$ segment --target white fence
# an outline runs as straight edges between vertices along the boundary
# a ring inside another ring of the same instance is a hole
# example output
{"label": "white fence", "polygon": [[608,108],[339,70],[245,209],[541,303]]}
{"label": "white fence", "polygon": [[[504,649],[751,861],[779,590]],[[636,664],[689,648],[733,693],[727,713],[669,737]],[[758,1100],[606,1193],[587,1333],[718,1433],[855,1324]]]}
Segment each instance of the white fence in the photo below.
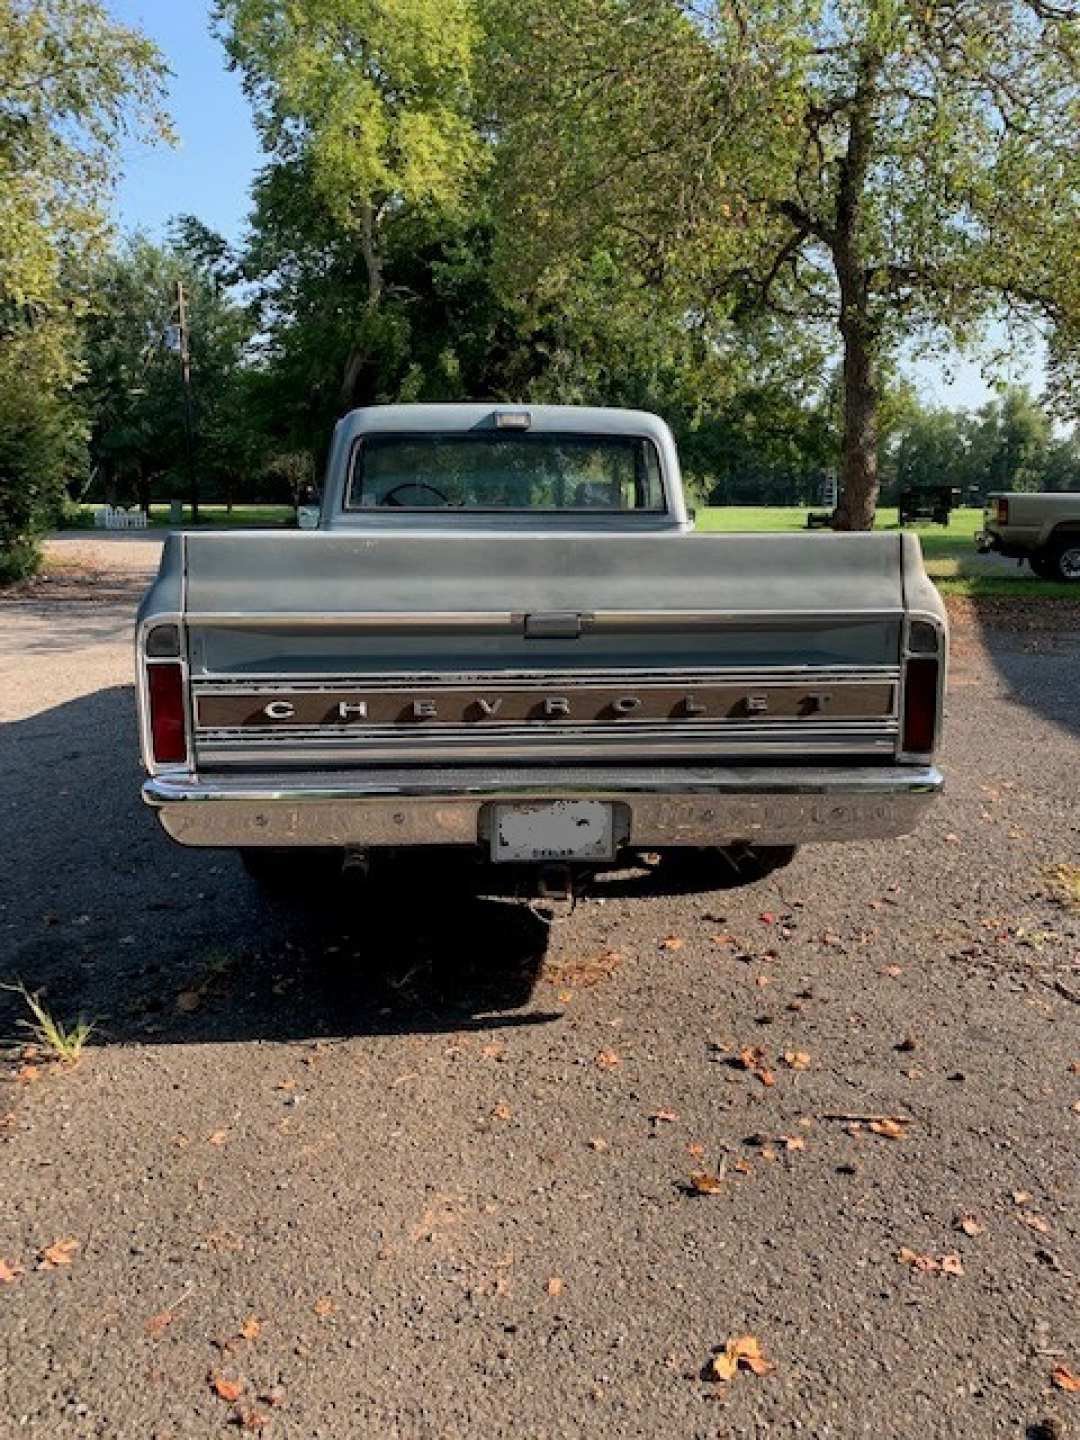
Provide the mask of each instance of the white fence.
{"label": "white fence", "polygon": [[116,530],[139,530],[148,528],[147,514],[137,507],[125,508],[106,505],[94,510],[94,527]]}

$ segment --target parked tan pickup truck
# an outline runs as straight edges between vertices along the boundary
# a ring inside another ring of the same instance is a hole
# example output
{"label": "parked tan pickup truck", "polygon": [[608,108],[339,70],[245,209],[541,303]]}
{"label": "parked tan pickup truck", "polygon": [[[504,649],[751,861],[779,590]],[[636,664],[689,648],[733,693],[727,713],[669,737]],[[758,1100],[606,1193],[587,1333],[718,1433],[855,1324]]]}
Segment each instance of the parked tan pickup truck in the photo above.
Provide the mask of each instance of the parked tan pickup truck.
{"label": "parked tan pickup truck", "polygon": [[1011,493],[993,493],[986,499],[985,528],[974,537],[979,550],[1027,561],[1039,578],[1075,583],[1080,582],[1080,492]]}

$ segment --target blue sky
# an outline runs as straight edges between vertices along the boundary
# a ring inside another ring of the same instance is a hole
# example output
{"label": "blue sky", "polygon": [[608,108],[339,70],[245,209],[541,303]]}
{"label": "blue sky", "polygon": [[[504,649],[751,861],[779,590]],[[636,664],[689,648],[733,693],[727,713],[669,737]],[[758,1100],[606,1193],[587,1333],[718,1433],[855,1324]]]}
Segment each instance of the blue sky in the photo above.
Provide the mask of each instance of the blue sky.
{"label": "blue sky", "polygon": [[[131,144],[125,147],[124,174],[116,200],[117,219],[123,230],[141,228],[160,239],[171,216],[189,212],[233,241],[242,236],[249,205],[249,187],[261,158],[248,107],[235,74],[228,72],[222,48],[209,31],[209,0],[107,0],[108,7],[120,21],[138,26],[157,43],[173,72],[168,103],[180,141],[176,150],[150,149]],[[971,408],[984,402],[991,393],[975,362],[955,355],[945,364],[921,361],[908,368],[927,403]],[[1038,389],[1041,384],[1041,354],[1029,349],[1012,363],[1007,379]]]}

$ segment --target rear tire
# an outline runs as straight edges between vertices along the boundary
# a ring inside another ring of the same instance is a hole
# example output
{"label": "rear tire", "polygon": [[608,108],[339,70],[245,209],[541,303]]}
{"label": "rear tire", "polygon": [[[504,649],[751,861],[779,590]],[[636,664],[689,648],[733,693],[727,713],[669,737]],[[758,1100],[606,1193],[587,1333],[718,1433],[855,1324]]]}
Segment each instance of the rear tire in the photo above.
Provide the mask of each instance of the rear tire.
{"label": "rear tire", "polygon": [[1072,584],[1080,584],[1080,533],[1066,535],[1051,541],[1047,551],[1049,558],[1050,573],[1047,578],[1060,582]]}
{"label": "rear tire", "polygon": [[297,898],[314,888],[327,886],[341,875],[341,853],[336,850],[310,849],[300,847],[290,849],[248,848],[237,851],[248,876],[271,898]]}
{"label": "rear tire", "polygon": [[726,889],[760,882],[776,871],[791,863],[797,852],[797,846],[763,846],[741,845],[732,847],[693,849],[669,849],[661,853],[661,870],[703,889]]}

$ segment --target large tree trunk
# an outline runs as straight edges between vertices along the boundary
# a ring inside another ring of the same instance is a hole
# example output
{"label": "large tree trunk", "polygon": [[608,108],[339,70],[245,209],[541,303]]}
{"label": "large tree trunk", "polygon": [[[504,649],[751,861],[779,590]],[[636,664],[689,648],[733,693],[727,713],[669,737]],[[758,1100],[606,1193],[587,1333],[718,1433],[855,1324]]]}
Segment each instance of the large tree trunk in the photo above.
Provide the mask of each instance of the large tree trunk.
{"label": "large tree trunk", "polygon": [[[361,212],[360,243],[367,273],[368,289],[365,311],[367,317],[373,317],[381,306],[385,287],[384,262],[379,243],[378,228],[378,211],[372,202],[365,202]],[[361,377],[370,360],[370,338],[366,335],[349,351],[344,368],[341,393],[342,406],[347,410],[359,403],[358,389]]]}
{"label": "large tree trunk", "polygon": [[875,370],[875,344],[868,318],[857,301],[853,311],[842,310],[841,327],[844,348],[843,369],[844,406],[840,497],[834,522],[836,529],[869,531],[873,526],[879,492],[878,457],[878,411],[879,395]]}
{"label": "large tree trunk", "polygon": [[874,136],[874,86],[882,60],[869,48],[862,57],[860,86],[851,104],[847,145],[841,162],[831,249],[840,293],[840,328],[843,345],[844,416],[840,498],[833,525],[840,530],[870,530],[873,525],[879,489],[877,457],[879,395],[876,375],[877,335],[870,308],[869,276],[862,243],[861,208],[872,156]]}

